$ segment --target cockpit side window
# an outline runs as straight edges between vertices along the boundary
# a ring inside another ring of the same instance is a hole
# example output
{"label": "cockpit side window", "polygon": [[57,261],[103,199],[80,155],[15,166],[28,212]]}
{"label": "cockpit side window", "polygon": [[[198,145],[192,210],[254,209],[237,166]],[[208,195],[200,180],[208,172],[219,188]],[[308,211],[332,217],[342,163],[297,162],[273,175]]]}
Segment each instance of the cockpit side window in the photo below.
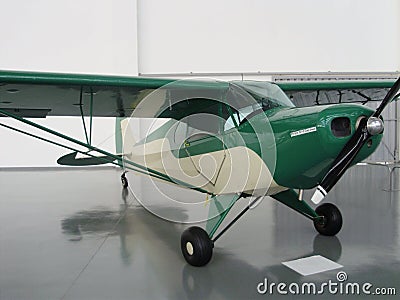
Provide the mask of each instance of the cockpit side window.
{"label": "cockpit side window", "polygon": [[258,111],[262,108],[259,104],[255,103],[255,104],[248,106],[242,108],[238,110],[235,110],[227,120],[225,123],[224,127],[224,131],[226,131],[234,127],[237,127],[241,125],[246,118],[247,117],[251,114],[256,111]]}

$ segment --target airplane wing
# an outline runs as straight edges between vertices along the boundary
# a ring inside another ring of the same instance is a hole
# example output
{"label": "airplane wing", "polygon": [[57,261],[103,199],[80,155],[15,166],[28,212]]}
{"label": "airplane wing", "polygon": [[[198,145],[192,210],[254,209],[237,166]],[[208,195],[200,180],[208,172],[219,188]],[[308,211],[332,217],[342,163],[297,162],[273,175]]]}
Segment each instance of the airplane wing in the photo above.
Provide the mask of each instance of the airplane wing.
{"label": "airplane wing", "polygon": [[[179,81],[168,79],[160,79],[136,77],[105,76],[99,75],[65,74],[43,73],[33,73],[9,71],[0,71],[0,109],[22,117],[70,116],[126,117],[130,116],[140,102],[148,95],[157,89],[167,86],[170,90],[174,89],[209,90],[218,90],[227,88],[227,84],[220,82],[198,81]],[[152,106],[163,107],[168,106],[168,100],[165,96]]]}
{"label": "airplane wing", "polygon": [[[22,117],[75,116],[129,117],[141,101],[152,92],[163,87],[167,90],[185,89],[186,94],[189,89],[198,95],[199,90],[215,91],[208,98],[218,97],[221,92],[227,89],[229,84],[225,82],[188,80],[180,81],[168,79],[95,75],[0,71],[0,109]],[[384,80],[382,81],[333,81],[313,82],[301,81],[277,83],[297,106],[303,106],[311,97],[316,105],[334,103],[380,101],[393,84],[395,80]],[[167,92],[161,97],[153,97],[152,101],[160,102],[151,105],[160,109],[159,114],[169,106]],[[188,114],[188,106],[176,109],[164,117],[180,119]],[[203,108],[199,102],[191,107],[197,112],[210,109],[210,104],[203,100]]]}

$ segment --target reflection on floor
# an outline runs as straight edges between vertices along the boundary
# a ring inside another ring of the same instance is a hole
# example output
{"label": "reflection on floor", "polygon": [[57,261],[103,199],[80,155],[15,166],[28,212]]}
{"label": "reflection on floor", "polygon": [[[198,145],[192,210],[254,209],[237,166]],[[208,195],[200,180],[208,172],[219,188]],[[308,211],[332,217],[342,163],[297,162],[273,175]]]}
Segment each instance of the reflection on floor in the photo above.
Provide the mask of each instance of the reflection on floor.
{"label": "reflection on floor", "polygon": [[[369,282],[376,287],[395,287],[400,294],[400,252],[399,248],[400,192],[385,192],[389,178],[385,168],[374,166],[358,166],[351,169],[329,195],[327,201],[337,204],[341,209],[344,219],[343,230],[335,237],[330,238],[317,235],[310,221],[266,197],[263,202],[232,227],[216,244],[212,261],[204,268],[195,268],[187,265],[181,256],[179,242],[181,233],[188,225],[169,222],[155,216],[139,205],[132,195],[121,190],[119,179],[120,171],[115,169],[0,171],[0,299],[227,299],[246,299],[278,296],[278,293],[261,295],[257,292],[257,285],[267,278],[269,282],[299,283],[310,282],[318,284],[336,279],[338,270],[303,277],[284,266],[280,262],[313,255],[322,255],[345,266],[339,270],[346,272],[349,282]],[[186,213],[169,205],[169,215],[181,215]],[[191,196],[189,192],[174,187],[175,194]],[[399,188],[399,170],[393,174],[394,184]],[[245,204],[245,200],[231,213],[231,219]],[[146,191],[147,180],[138,177],[138,181]],[[147,192],[146,197],[158,198],[157,191]],[[323,297],[335,297],[326,292]],[[295,297],[307,299],[308,295]],[[310,197],[311,191],[304,196]]]}

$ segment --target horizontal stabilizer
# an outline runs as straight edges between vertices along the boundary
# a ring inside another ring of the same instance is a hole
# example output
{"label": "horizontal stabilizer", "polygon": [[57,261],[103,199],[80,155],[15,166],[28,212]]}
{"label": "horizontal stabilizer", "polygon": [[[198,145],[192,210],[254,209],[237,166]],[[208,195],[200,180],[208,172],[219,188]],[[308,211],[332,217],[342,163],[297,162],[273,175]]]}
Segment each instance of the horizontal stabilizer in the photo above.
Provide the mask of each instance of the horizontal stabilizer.
{"label": "horizontal stabilizer", "polygon": [[84,155],[84,157],[80,158],[76,157],[78,153],[79,152],[73,152],[59,158],[57,161],[58,165],[76,166],[100,165],[114,162],[116,159],[112,157],[108,156],[101,156],[93,157],[88,155]]}

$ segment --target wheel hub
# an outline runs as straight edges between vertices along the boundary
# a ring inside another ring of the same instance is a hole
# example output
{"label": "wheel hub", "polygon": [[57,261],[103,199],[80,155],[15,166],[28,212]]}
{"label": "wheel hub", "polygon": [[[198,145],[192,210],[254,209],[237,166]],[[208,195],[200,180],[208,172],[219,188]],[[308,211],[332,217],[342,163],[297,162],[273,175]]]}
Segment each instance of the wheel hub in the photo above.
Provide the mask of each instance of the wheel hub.
{"label": "wheel hub", "polygon": [[320,227],[325,227],[327,222],[326,217],[324,216],[320,216],[318,219],[318,225],[322,226]]}
{"label": "wheel hub", "polygon": [[192,243],[188,242],[186,244],[186,250],[189,255],[193,255],[194,253],[194,251]]}

